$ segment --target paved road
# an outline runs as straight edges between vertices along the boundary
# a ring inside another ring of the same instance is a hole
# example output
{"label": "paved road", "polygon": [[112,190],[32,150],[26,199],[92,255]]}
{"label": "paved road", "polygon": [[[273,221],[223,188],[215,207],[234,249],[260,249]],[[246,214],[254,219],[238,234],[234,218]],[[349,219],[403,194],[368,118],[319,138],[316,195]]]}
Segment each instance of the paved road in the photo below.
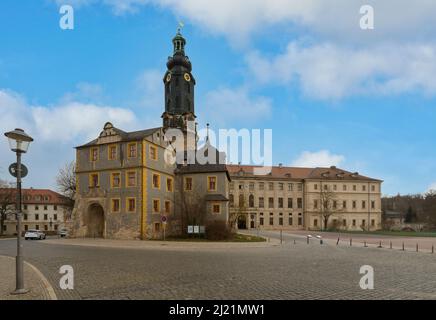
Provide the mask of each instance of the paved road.
{"label": "paved road", "polygon": [[[321,246],[317,242],[307,245],[301,236],[286,235],[287,240],[283,246],[254,247],[250,248],[233,247],[225,248],[220,247],[210,248],[202,246],[195,250],[166,247],[165,249],[113,248],[73,246],[43,242],[26,242],[25,253],[28,261],[40,269],[53,286],[59,299],[253,299],[436,299],[436,255],[371,248],[339,247],[332,245]],[[60,291],[58,282],[61,276],[58,272],[61,265],[72,265],[75,272],[75,291]],[[361,290],[359,286],[360,277],[359,270],[362,265],[372,265],[375,269],[375,291]],[[14,255],[15,241],[3,240],[0,243],[0,255]]]}

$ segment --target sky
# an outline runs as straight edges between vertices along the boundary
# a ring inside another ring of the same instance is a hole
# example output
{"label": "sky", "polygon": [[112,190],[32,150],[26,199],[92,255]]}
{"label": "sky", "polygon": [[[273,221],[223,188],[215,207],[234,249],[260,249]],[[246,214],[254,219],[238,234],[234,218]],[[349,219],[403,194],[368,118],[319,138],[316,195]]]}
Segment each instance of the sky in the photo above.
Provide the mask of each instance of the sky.
{"label": "sky", "polygon": [[[0,4],[0,132],[22,127],[35,139],[23,161],[30,170],[23,186],[56,189],[55,180],[58,170],[76,157],[74,147],[96,138],[107,121],[126,131],[133,131],[161,125],[163,106],[163,81],[168,56],[172,54],[172,39],[181,20],[184,24],[183,34],[187,40],[186,52],[193,64],[193,73],[196,78],[196,111],[201,128],[210,123],[212,129],[273,129],[273,163],[296,166],[338,166],[344,169],[383,180],[383,193],[387,195],[421,193],[436,188],[436,36],[436,1],[373,0],[183,0],[2,0]],[[0,139],[0,179],[9,180],[8,165],[16,160],[5,139]],[[60,29],[60,6],[70,4],[74,10],[74,30]],[[364,30],[360,27],[362,5],[371,5],[374,10],[374,29]]]}

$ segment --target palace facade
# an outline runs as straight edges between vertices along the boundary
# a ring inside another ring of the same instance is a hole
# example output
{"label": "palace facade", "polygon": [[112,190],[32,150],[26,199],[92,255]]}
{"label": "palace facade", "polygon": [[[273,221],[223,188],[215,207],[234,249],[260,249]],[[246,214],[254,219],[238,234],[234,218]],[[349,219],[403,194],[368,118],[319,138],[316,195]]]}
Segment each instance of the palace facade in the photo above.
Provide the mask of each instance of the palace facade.
{"label": "palace facade", "polygon": [[[202,148],[197,147],[197,134],[195,108],[195,92],[196,80],[192,72],[192,65],[185,53],[186,41],[179,31],[173,40],[173,55],[168,59],[166,72],[163,77],[163,84],[165,88],[163,122],[162,127],[133,132],[125,131],[107,122],[96,139],[76,148],[76,164],[77,192],[70,233],[73,237],[97,237],[123,239],[148,239],[161,238],[164,231],[169,235],[179,235],[192,225],[205,226],[217,222],[228,223],[232,228],[249,229],[288,229],[292,230],[321,229],[328,227],[357,230],[366,228],[379,229],[381,224],[381,181],[336,168],[300,168],[274,167],[270,175],[264,176],[254,176],[253,167],[225,165],[225,156],[208,143]],[[185,143],[181,148],[172,146],[173,142],[163,138],[172,129],[176,129],[183,133]],[[213,151],[220,160],[218,164],[213,163],[199,164],[197,158],[192,163],[188,151],[193,151],[195,155],[209,156]],[[183,157],[175,164],[168,160],[168,149],[173,150],[172,156]]]}

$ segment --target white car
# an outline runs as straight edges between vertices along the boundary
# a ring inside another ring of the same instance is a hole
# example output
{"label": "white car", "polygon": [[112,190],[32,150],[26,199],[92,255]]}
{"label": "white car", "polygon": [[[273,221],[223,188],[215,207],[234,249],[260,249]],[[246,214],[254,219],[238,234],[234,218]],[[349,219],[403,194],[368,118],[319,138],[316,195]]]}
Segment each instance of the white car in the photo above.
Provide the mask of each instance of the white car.
{"label": "white car", "polygon": [[61,229],[58,234],[60,234],[58,235],[62,238],[64,238],[68,236],[68,230],[66,229]]}
{"label": "white car", "polygon": [[24,235],[25,240],[41,240],[46,239],[46,234],[38,230],[28,230],[27,232],[26,230],[25,237]]}

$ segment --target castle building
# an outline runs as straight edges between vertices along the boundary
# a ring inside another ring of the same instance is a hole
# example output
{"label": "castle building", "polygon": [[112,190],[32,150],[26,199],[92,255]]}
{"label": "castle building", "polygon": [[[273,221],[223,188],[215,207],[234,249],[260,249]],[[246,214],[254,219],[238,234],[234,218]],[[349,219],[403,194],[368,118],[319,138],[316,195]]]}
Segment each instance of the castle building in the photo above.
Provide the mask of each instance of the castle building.
{"label": "castle building", "polygon": [[243,166],[227,165],[231,178],[229,199],[231,216],[237,217],[235,222],[240,229],[291,230],[329,230],[327,229],[358,231],[377,230],[381,229],[381,189],[382,181],[363,176],[358,173],[352,173],[335,167],[325,168],[313,168],[273,167],[271,173],[266,176],[253,175],[253,166]]}
{"label": "castle building", "polygon": [[[168,58],[167,69],[163,80],[165,88],[165,111],[162,116],[163,127],[134,132],[126,132],[107,122],[98,138],[82,146],[76,147],[76,165],[77,193],[71,228],[72,237],[96,237],[126,239],[150,239],[162,237],[164,229],[167,235],[178,235],[189,226],[204,226],[216,221],[228,222],[228,185],[230,178],[225,164],[187,164],[187,151],[192,150],[196,153],[218,152],[209,145],[197,150],[197,136],[195,127],[189,124],[196,120],[194,98],[195,79],[192,73],[192,65],[185,53],[186,41],[179,31],[173,41],[174,49],[173,56]],[[185,160],[177,165],[167,159],[171,141],[164,139],[165,133],[172,129],[178,129],[184,134],[183,153],[173,150],[177,154],[181,153]]]}
{"label": "castle building", "polygon": [[[268,176],[258,176],[253,173],[254,167],[225,165],[225,154],[219,152],[207,141],[204,147],[198,149],[195,107],[195,78],[192,72],[192,64],[185,53],[186,41],[179,31],[173,40],[173,55],[168,58],[167,69],[163,79],[165,90],[164,111],[162,115],[162,127],[133,132],[124,131],[107,122],[100,135],[94,140],[76,148],[76,169],[77,189],[75,207],[73,211],[70,234],[74,237],[96,237],[120,239],[152,239],[161,238],[164,231],[169,235],[179,235],[187,231],[188,226],[207,226],[216,222],[225,223],[236,229],[261,229],[318,230],[332,227],[350,230],[358,230],[366,228],[379,229],[381,225],[381,181],[336,168],[297,168],[275,167]],[[180,131],[184,137],[182,146],[175,146],[173,140],[167,138],[171,131]],[[199,163],[197,155],[207,156],[215,153],[220,162]],[[170,161],[173,156],[182,161]]]}

